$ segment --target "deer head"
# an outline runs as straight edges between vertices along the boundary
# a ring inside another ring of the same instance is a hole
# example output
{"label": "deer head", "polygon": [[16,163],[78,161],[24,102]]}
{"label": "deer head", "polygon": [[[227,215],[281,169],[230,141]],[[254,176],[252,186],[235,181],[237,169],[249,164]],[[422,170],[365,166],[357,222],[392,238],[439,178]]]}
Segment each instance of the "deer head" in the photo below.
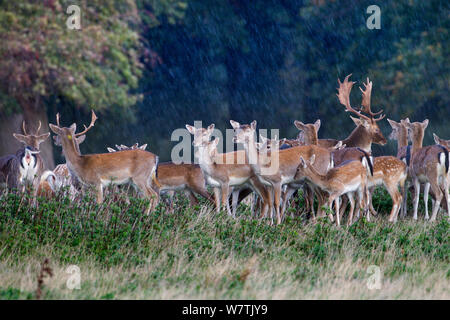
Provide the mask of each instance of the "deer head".
{"label": "deer head", "polygon": [[401,124],[403,124],[408,130],[408,137],[410,141],[414,144],[417,144],[417,146],[421,147],[423,141],[425,129],[426,129],[429,123],[429,122],[428,118],[421,122],[410,122],[409,118],[405,118],[407,119],[401,120]]}
{"label": "deer head", "polygon": [[313,144],[317,145],[318,143],[318,132],[320,128],[321,124],[321,120],[319,119],[313,124],[305,124],[299,121],[295,120],[294,123],[298,130],[300,130],[298,137],[298,140],[301,141],[306,144]]}
{"label": "deer head", "polygon": [[446,140],[439,138],[434,132],[433,135],[435,143],[443,146],[450,150],[450,140]]}
{"label": "deer head", "polygon": [[207,129],[203,128],[196,128],[192,126],[188,125],[186,125],[187,130],[192,134],[194,135],[194,137],[193,146],[197,147],[202,146],[206,146],[208,143],[213,132],[215,125],[211,124]]}
{"label": "deer head", "polygon": [[[359,118],[351,117],[351,118],[357,126],[364,128],[366,132],[370,137],[372,142],[377,144],[384,145],[387,143],[386,139],[379,128],[377,122],[383,119],[386,115],[382,115],[377,118],[375,117],[381,114],[384,110],[374,113],[371,110],[371,99],[372,83],[367,77],[367,83],[363,83],[364,89],[360,88],[362,95],[361,111],[357,111],[350,105],[350,94],[352,87],[355,82],[348,80],[351,75],[350,73],[342,82],[338,79],[339,86],[337,95],[341,104],[345,106],[346,112],[350,112],[357,115]],[[363,114],[362,112],[368,114],[368,116]]]}
{"label": "deer head", "polygon": [[35,150],[39,150],[39,145],[43,142],[49,137],[50,133],[50,132],[40,135],[37,134],[39,133],[41,126],[41,121],[39,121],[39,125],[38,128],[34,134],[28,134],[26,130],[25,123],[25,121],[23,121],[22,127],[24,135],[20,134],[13,133],[14,138],[21,142],[26,146],[29,146],[35,149]]}
{"label": "deer head", "polygon": [[86,132],[90,130],[94,125],[97,118],[93,110],[92,112],[91,117],[91,122],[89,127],[84,126],[86,129],[79,133],[76,133],[76,124],[74,123],[69,127],[61,127],[60,122],[60,117],[59,112],[56,116],[56,121],[57,125],[49,124],[50,129],[58,136],[54,136],[54,141],[55,145],[64,147],[65,143],[67,147],[72,145],[80,155],[79,144],[85,141],[86,135],[85,137]]}

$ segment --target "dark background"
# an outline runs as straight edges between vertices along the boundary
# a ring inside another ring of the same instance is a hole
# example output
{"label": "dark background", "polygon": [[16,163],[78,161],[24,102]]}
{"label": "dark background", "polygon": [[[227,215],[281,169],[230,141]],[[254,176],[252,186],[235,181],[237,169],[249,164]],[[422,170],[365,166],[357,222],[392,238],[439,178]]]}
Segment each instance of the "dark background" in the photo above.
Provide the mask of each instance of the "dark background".
{"label": "dark background", "polygon": [[[282,137],[294,138],[298,132],[293,123],[295,119],[309,123],[321,118],[320,138],[346,138],[355,126],[336,97],[337,79],[353,73],[352,79],[357,82],[352,91],[351,102],[354,107],[360,107],[361,95],[358,88],[368,76],[373,81],[372,110],[383,108],[389,119],[397,120],[408,117],[413,121],[431,120],[426,132],[424,144],[433,144],[432,132],[445,139],[450,139],[449,118],[449,1],[422,1],[329,1],[325,0],[307,1],[286,0],[274,1],[243,0],[183,1],[168,0],[88,1],[0,1],[0,155],[15,152],[18,146],[12,137],[12,132],[18,132],[23,118],[32,130],[40,119],[43,123],[42,133],[48,131],[48,121],[55,123],[55,112],[61,112],[64,126],[76,122],[79,128],[90,122],[90,109],[95,109],[99,119],[81,146],[82,153],[99,153],[116,144],[148,143],[147,149],[159,155],[162,160],[169,160],[171,147],[177,143],[169,141],[172,131],[201,119],[205,127],[214,122],[219,129],[230,128],[229,118],[246,124],[256,118],[259,128],[279,128]],[[70,30],[66,27],[67,7],[76,3],[81,9],[81,30]],[[381,8],[381,30],[369,30],[366,25],[368,6],[374,4]],[[48,141],[42,147],[49,167],[64,161],[60,151]],[[390,141],[385,147],[373,146],[375,155],[396,153],[396,142]],[[387,139],[391,131],[389,124],[384,120],[378,124]]]}

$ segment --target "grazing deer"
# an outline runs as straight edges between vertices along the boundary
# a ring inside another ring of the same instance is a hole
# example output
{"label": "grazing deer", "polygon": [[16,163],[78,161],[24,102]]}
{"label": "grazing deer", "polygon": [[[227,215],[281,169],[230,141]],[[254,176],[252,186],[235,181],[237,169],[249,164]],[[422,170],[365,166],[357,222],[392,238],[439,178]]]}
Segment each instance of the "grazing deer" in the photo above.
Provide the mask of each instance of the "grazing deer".
{"label": "grazing deer", "polygon": [[[175,191],[185,191],[185,193],[189,198],[192,205],[197,205],[198,201],[194,194],[200,194],[211,203],[214,204],[213,196],[208,192],[202,171],[199,165],[193,164],[175,164],[171,162],[158,163],[158,180],[160,184],[160,187],[153,185],[154,188],[159,190],[162,193],[168,193],[170,198],[170,212],[173,212],[173,199]],[[120,146],[116,145],[117,150],[141,149],[145,150],[147,144],[139,146],[137,143],[131,147],[123,145]],[[109,152],[117,152],[112,148],[107,147]]]}
{"label": "grazing deer", "polygon": [[248,157],[250,165],[253,171],[262,183],[273,189],[273,202],[278,224],[280,224],[282,219],[280,208],[282,186],[287,185],[287,192],[292,194],[290,184],[296,184],[303,179],[295,179],[296,172],[301,156],[309,157],[314,154],[318,157],[317,165],[319,172],[325,172],[329,169],[331,161],[331,156],[329,150],[314,145],[294,147],[282,150],[275,149],[271,148],[270,152],[261,153],[257,151],[256,142],[256,120],[249,125],[242,125],[235,121],[229,120],[235,132],[234,137],[235,142],[243,144],[245,152]]}
{"label": "grazing deer", "polygon": [[[354,193],[356,192],[359,197],[359,207],[363,209],[369,219],[368,202],[367,175],[370,165],[366,157],[362,157],[359,161],[348,161],[337,167],[332,168],[325,173],[321,173],[313,166],[315,162],[316,156],[312,155],[309,161],[305,161],[302,155],[300,158],[300,165],[298,166],[295,178],[297,179],[303,177],[329,194],[328,199],[328,206],[331,211],[333,202],[335,202],[336,224],[340,226],[339,207],[339,201],[334,201],[341,196],[347,193],[351,206],[350,213],[347,225],[350,225],[353,219],[354,203]],[[333,221],[331,213],[329,218]]]}
{"label": "grazing deer", "polygon": [[[85,126],[85,130],[79,133],[76,133],[77,126],[74,122],[69,128],[59,126],[59,116],[57,116],[57,125],[49,124],[51,130],[59,137],[66,160],[67,165],[71,173],[74,173],[80,182],[84,185],[92,185],[96,188],[97,196],[97,203],[103,203],[103,188],[110,184],[122,184],[131,181],[137,185],[137,186],[150,201],[150,205],[146,211],[147,215],[157,205],[159,198],[158,192],[154,191],[151,186],[152,180],[158,184],[156,176],[158,161],[158,157],[152,153],[138,149],[136,150],[128,150],[112,153],[81,155],[78,151],[74,139],[83,135],[93,127],[97,117],[92,110],[92,118],[89,127]],[[151,197],[155,197],[154,202]]]}
{"label": "grazing deer", "polygon": [[[381,114],[384,110],[374,113],[371,110],[370,103],[371,97],[372,83],[367,77],[367,83],[363,83],[365,87],[364,90],[360,88],[362,92],[362,107],[360,112],[351,107],[349,97],[352,87],[355,82],[348,80],[351,74],[345,77],[344,82],[341,83],[339,79],[338,80],[339,86],[337,95],[341,104],[345,106],[347,112],[355,113],[359,118],[350,117],[357,126],[347,138],[341,142],[348,147],[358,147],[371,154],[371,147],[372,143],[383,145],[387,142],[378,126],[377,122],[383,119],[385,115],[375,118],[376,116]],[[337,144],[339,140],[331,139],[319,139],[317,145],[328,148]],[[363,115],[362,112],[366,113],[370,116]]]}
{"label": "grazing deer", "polygon": [[[218,153],[217,146],[219,140],[217,137],[214,141],[209,141],[214,129],[214,124],[211,124],[207,129],[203,128],[196,128],[186,124],[187,129],[194,137],[193,145],[199,149],[196,154],[199,160],[199,164],[205,178],[206,182],[214,188],[214,192],[216,205],[216,210],[220,212],[221,204],[226,208],[229,215],[234,217],[235,214],[240,190],[250,188],[258,194],[263,201],[263,207],[261,211],[261,217],[266,215],[269,208],[270,195],[269,191],[259,180],[253,173],[248,160],[244,151],[239,151],[224,153]],[[230,193],[232,193],[232,205],[233,211],[231,212],[230,205],[228,201]]]}
{"label": "grazing deer", "polygon": [[422,122],[415,122],[411,123],[408,118],[402,122],[408,129],[409,138],[412,142],[412,146],[410,166],[410,172],[413,182],[415,192],[414,205],[414,212],[413,219],[417,220],[417,214],[420,191],[420,184],[425,182],[425,188],[424,195],[426,195],[425,204],[425,219],[429,219],[428,212],[428,193],[430,186],[435,196],[435,201],[433,204],[432,215],[430,221],[435,221],[440,204],[444,196],[447,204],[447,210],[450,217],[449,181],[448,175],[450,164],[449,152],[446,147],[439,145],[434,145],[422,147],[424,132],[429,123],[428,118]]}

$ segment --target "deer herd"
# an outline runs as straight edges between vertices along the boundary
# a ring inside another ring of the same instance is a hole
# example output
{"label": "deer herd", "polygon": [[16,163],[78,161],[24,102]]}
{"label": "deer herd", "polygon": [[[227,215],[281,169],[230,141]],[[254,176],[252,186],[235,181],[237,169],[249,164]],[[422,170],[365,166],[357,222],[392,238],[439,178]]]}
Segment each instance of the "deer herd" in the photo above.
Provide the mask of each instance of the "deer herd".
{"label": "deer herd", "polygon": [[[54,144],[61,147],[67,163],[58,165],[53,171],[45,170],[43,160],[40,155],[39,145],[49,137],[50,133],[38,135],[42,124],[34,134],[28,133],[23,122],[23,134],[12,135],[24,145],[13,155],[0,157],[0,182],[8,188],[25,192],[27,185],[31,185],[33,196],[53,196],[61,189],[66,187],[72,200],[89,185],[95,189],[97,203],[103,203],[105,186],[130,183],[145,197],[149,199],[148,214],[156,207],[163,193],[169,194],[171,212],[173,209],[173,196],[176,191],[184,191],[193,206],[198,203],[197,196],[203,197],[219,211],[224,210],[231,216],[235,217],[238,204],[250,194],[254,194],[252,207],[253,217],[269,217],[271,222],[282,223],[293,196],[299,189],[303,190],[305,206],[313,221],[327,215],[339,226],[350,203],[347,225],[352,224],[357,216],[363,215],[368,219],[377,213],[372,204],[372,194],[375,187],[384,186],[393,201],[389,221],[395,223],[399,217],[404,218],[407,214],[407,193],[411,188],[413,200],[413,219],[417,220],[420,191],[424,193],[425,219],[434,221],[441,207],[450,215],[449,183],[450,179],[450,160],[449,156],[450,140],[444,140],[433,134],[436,145],[426,146],[422,145],[428,121],[412,122],[407,118],[397,122],[387,118],[392,130],[390,139],[397,140],[398,146],[397,156],[371,157],[371,144],[385,145],[387,141],[377,124],[386,116],[380,114],[384,111],[372,112],[371,107],[372,82],[368,80],[361,89],[362,95],[361,109],[357,110],[350,105],[350,93],[355,82],[349,80],[349,74],[342,83],[339,79],[338,100],[354,117],[350,116],[356,126],[347,138],[340,141],[333,139],[317,139],[322,121],[318,120],[313,124],[305,124],[299,121],[293,122],[299,132],[296,139],[270,139],[262,137],[257,142],[257,121],[246,125],[230,120],[234,132],[233,141],[243,145],[243,150],[221,153],[217,149],[219,138],[213,139],[214,123],[205,129],[186,125],[187,130],[192,134],[198,164],[159,162],[158,156],[145,150],[147,145],[129,147],[122,145],[107,149],[108,153],[82,155],[79,146],[86,138],[86,134],[95,124],[97,117],[93,111],[90,125],[79,133],[75,123],[68,127],[61,127],[59,113],[56,117],[56,124],[48,124],[54,135]],[[428,199],[431,193],[432,207],[431,219],[428,212]],[[214,192],[208,191],[208,185]]]}

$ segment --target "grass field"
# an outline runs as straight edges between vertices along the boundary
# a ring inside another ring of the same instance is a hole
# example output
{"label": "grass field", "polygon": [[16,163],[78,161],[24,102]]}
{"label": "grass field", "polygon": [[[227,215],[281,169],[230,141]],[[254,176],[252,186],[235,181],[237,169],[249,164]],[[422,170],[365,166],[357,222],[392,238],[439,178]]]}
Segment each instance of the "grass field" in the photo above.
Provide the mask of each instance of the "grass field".
{"label": "grass field", "polygon": [[[321,219],[315,224],[308,221],[304,213],[295,218],[288,218],[281,226],[268,226],[267,221],[251,219],[249,206],[240,205],[238,218],[233,219],[222,213],[218,214],[204,205],[189,209],[186,198],[180,196],[177,200],[175,213],[168,214],[164,204],[149,216],[142,215],[147,201],[132,197],[127,204],[126,194],[110,194],[103,205],[97,205],[91,195],[73,203],[62,195],[52,200],[40,199],[38,208],[31,206],[28,196],[4,193],[0,194],[0,299],[34,299],[40,267],[45,258],[49,259],[54,276],[45,278],[42,293],[42,299],[420,299],[450,299],[449,234],[449,219],[441,213],[435,223],[424,222],[422,213],[418,222],[408,218],[393,225],[386,222],[391,203],[388,195],[380,189],[374,195],[374,206],[380,213],[370,222],[361,219],[349,228],[344,226],[338,228],[326,219]],[[80,271],[80,289],[69,289],[77,275],[67,273],[70,265],[76,265]],[[379,290],[367,284],[379,283]]]}

